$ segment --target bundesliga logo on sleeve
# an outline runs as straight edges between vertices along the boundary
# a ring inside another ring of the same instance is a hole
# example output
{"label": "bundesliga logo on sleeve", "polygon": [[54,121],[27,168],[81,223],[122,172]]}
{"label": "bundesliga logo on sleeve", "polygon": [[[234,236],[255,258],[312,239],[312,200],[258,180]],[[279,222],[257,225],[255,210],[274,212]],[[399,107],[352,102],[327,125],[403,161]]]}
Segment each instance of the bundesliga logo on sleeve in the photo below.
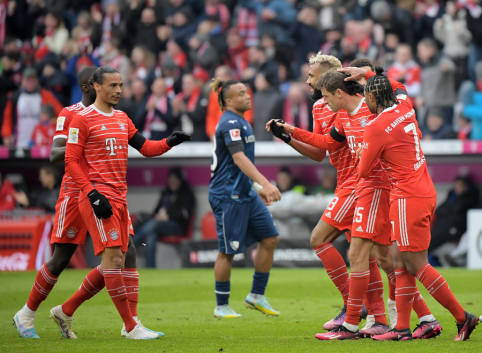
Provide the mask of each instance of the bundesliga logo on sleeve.
{"label": "bundesliga logo on sleeve", "polygon": [[231,129],[233,130],[229,130],[232,141],[239,141],[243,140],[241,138],[240,129]]}
{"label": "bundesliga logo on sleeve", "polygon": [[78,143],[78,139],[79,129],[77,128],[71,128],[69,129],[69,133],[68,142],[71,143]]}
{"label": "bundesliga logo on sleeve", "polygon": [[56,131],[60,131],[63,130],[64,126],[64,123],[66,118],[62,116],[60,116],[59,118],[58,116],[57,122]]}

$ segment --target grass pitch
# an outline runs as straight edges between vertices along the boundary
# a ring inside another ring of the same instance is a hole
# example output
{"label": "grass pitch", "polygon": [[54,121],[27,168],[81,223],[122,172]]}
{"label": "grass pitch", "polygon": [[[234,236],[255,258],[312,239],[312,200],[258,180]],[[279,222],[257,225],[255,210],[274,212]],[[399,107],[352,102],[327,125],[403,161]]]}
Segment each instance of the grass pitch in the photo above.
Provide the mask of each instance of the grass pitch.
{"label": "grass pitch", "polygon": [[[0,273],[0,352],[221,352],[425,352],[482,352],[482,324],[466,342],[453,342],[456,330],[453,317],[430,296],[420,284],[420,291],[445,330],[439,338],[428,340],[404,342],[375,342],[369,339],[350,341],[323,342],[314,338],[315,333],[320,332],[323,323],[335,315],[341,303],[339,294],[323,269],[274,269],[271,273],[267,294],[273,307],[281,311],[281,317],[267,317],[257,311],[245,309],[243,301],[250,289],[253,269],[233,269],[230,304],[243,318],[222,320],[212,317],[215,304],[213,270],[140,270],[139,317],[145,326],[166,333],[166,338],[150,341],[138,341],[128,340],[120,336],[122,322],[105,290],[79,308],[75,315],[73,329],[78,336],[77,340],[61,339],[57,326],[48,319],[49,311],[53,306],[63,303],[79,286],[88,271],[68,270],[64,272],[50,295],[37,312],[36,329],[41,339],[21,339],[11,323],[14,315],[25,303],[36,273]],[[458,299],[467,310],[478,315],[482,314],[482,271],[472,271],[461,269],[441,270]],[[412,328],[419,322],[412,313]]]}

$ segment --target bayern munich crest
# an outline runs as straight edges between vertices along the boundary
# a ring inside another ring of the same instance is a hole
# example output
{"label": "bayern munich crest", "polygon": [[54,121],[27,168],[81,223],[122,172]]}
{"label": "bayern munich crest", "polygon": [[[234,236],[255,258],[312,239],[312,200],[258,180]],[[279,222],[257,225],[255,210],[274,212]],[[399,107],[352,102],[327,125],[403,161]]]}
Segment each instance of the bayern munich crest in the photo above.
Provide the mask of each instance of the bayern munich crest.
{"label": "bayern munich crest", "polygon": [[118,121],[119,127],[120,125],[121,130],[125,131],[125,126],[123,122],[122,121]]}
{"label": "bayern munich crest", "polygon": [[77,234],[78,230],[76,228],[72,227],[71,227],[67,229],[66,232],[67,237],[71,239],[75,237]]}
{"label": "bayern munich crest", "polygon": [[118,239],[119,237],[119,232],[115,229],[113,229],[108,232],[110,238],[114,241]]}
{"label": "bayern munich crest", "polygon": [[364,127],[366,126],[367,122],[367,121],[366,117],[362,117],[360,123],[361,127],[365,128]]}

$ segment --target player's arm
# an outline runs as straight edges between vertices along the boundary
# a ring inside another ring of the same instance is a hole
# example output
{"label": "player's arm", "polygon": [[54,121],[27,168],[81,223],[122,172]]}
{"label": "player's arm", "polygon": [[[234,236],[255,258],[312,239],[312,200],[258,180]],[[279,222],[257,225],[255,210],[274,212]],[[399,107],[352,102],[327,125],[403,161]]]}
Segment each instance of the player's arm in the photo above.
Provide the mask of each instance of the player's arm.
{"label": "player's arm", "polygon": [[293,138],[316,148],[324,151],[328,151],[331,153],[339,149],[343,144],[346,140],[346,137],[341,134],[336,127],[333,127],[329,134],[323,135],[317,134],[294,127]]}
{"label": "player's arm", "polygon": [[[357,80],[364,77],[368,80],[368,79],[376,74],[375,72],[361,68],[353,67],[346,67],[337,70],[340,72],[348,73],[352,76],[346,77],[345,81]],[[395,80],[394,80],[387,76],[392,86],[393,92],[397,95],[401,94],[408,95],[406,87],[401,83]]]}
{"label": "player's arm", "polygon": [[53,164],[57,164],[64,161],[65,160],[66,146],[67,140],[66,138],[56,137],[58,138],[54,138],[49,156],[50,162]]}
{"label": "player's arm", "polygon": [[89,130],[84,118],[77,115],[73,119],[70,125],[65,154],[65,169],[71,176],[82,192],[86,193],[88,196],[95,215],[99,219],[103,218],[106,219],[112,217],[112,207],[106,197],[97,191],[85,175],[80,165],[80,161],[83,155],[85,144],[89,135]]}
{"label": "player's arm", "polygon": [[383,137],[378,133],[374,127],[366,126],[364,133],[364,138],[360,153],[356,154],[361,156],[359,167],[359,173],[361,178],[367,178],[372,172],[375,165],[378,161],[383,151],[384,144],[383,143]]}

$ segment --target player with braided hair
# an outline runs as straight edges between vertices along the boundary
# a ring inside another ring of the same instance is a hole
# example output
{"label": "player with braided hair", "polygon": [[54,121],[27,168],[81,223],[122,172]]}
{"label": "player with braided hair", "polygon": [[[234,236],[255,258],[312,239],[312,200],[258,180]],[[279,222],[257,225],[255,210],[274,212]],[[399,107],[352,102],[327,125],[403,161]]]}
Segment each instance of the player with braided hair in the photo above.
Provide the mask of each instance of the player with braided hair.
{"label": "player with braided hair", "polygon": [[409,326],[411,309],[413,304],[417,279],[425,286],[431,295],[455,317],[458,331],[455,341],[467,340],[479,321],[478,317],[464,310],[453,294],[444,278],[428,262],[428,249],[430,242],[430,223],[436,207],[436,191],[428,171],[425,158],[420,146],[421,136],[414,110],[406,95],[394,95],[388,77],[384,76],[382,68],[376,68],[376,73],[369,78],[365,87],[366,102],[371,112],[377,115],[366,127],[362,145],[356,153],[361,157],[359,172],[362,178],[370,176],[380,163],[388,176],[391,185],[389,218],[393,228],[393,240],[396,245],[394,253],[394,263],[396,270],[396,299],[398,311],[398,319],[396,327],[385,334],[372,337],[377,340],[410,340],[412,336]]}
{"label": "player with braided hair", "polygon": [[273,261],[274,251],[278,242],[278,232],[266,206],[281,199],[280,191],[266,179],[257,169],[254,164],[254,148],[255,140],[253,131],[248,121],[244,118],[245,112],[251,109],[251,100],[245,85],[236,80],[223,81],[217,77],[209,87],[218,95],[219,108],[224,111],[216,128],[211,168],[212,174],[209,191],[209,199],[216,221],[219,251],[215,265],[215,290],[217,305],[214,310],[214,316],[220,318],[234,318],[242,316],[229,307],[230,285],[230,276],[234,254],[243,253],[245,248],[257,242],[259,243],[254,262],[255,271],[252,288],[245,300],[245,306],[262,312],[267,315],[278,316],[279,312],[271,307],[264,295]]}

